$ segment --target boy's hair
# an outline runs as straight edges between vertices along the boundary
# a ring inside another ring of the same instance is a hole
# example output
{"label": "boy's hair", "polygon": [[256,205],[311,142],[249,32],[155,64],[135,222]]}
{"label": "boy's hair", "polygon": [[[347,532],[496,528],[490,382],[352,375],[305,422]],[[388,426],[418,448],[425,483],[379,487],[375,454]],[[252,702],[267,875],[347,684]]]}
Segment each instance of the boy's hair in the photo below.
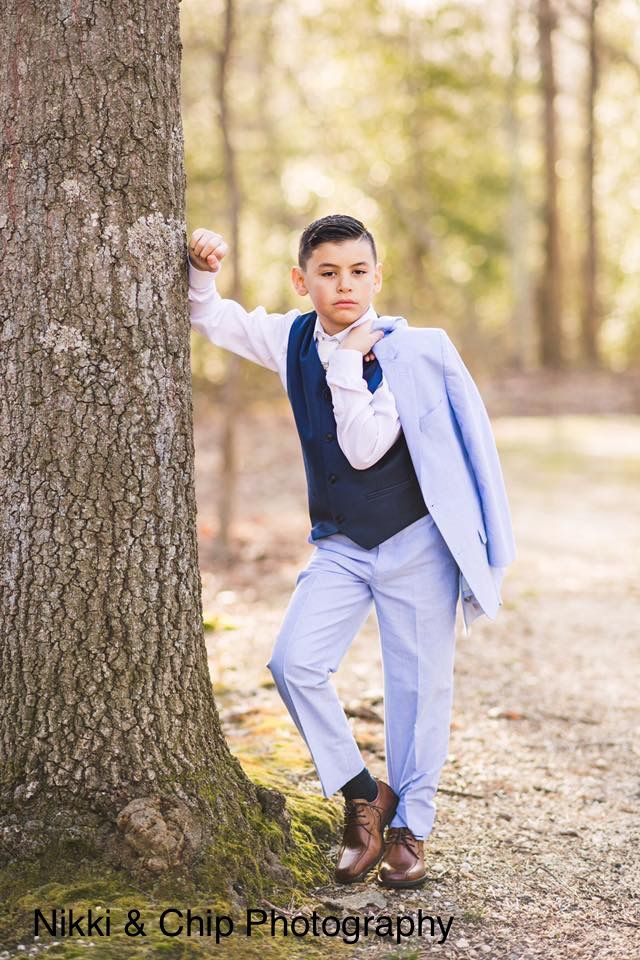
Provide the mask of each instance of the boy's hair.
{"label": "boy's hair", "polygon": [[314,221],[305,228],[300,238],[298,256],[298,266],[304,270],[307,262],[314,249],[325,242],[341,242],[351,239],[365,239],[369,241],[373,252],[374,264],[378,261],[375,243],[373,236],[360,221],[348,215],[332,214]]}

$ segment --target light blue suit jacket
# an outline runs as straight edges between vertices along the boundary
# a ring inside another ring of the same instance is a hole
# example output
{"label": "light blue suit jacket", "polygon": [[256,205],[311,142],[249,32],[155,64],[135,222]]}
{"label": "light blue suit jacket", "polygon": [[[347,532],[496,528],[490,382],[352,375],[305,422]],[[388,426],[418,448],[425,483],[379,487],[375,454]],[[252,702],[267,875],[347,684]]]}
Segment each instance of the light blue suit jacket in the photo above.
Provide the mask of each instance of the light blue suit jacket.
{"label": "light blue suit jacket", "polygon": [[515,559],[515,546],[509,506],[502,472],[490,421],[479,391],[453,343],[443,329],[410,327],[405,318],[382,316],[372,320],[372,330],[383,329],[386,335],[372,347],[395,400],[401,424],[425,502],[438,528],[459,566],[463,616],[466,634],[473,620],[484,614],[494,620],[502,603],[500,591],[505,570]]}

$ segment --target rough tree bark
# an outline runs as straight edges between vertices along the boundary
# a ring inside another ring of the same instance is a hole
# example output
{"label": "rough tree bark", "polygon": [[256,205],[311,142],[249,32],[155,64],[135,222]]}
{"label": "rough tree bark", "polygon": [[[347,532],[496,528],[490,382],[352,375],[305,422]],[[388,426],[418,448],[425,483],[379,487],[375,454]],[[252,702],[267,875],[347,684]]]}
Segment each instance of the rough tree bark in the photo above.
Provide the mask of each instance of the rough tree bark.
{"label": "rough tree bark", "polygon": [[179,103],[180,52],[178,0],[121,0],[44,4],[31,0],[6,0],[0,15],[0,99],[3,169],[0,185],[1,280],[0,391],[0,857],[2,862],[71,851],[155,873],[213,863],[224,889],[247,890],[262,879],[257,865],[266,857],[276,876],[285,877],[269,847],[287,847],[287,820],[280,795],[252,785],[226,746],[212,694],[203,639],[195,518],[191,384],[186,286],[183,144]]}

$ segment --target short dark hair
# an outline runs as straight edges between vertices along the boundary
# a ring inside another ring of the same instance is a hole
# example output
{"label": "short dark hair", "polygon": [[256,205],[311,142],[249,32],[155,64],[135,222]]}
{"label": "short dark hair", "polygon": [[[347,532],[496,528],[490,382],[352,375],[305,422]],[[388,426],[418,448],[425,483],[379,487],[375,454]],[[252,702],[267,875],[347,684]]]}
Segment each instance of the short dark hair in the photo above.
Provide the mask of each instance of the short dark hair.
{"label": "short dark hair", "polygon": [[298,256],[298,266],[304,270],[307,262],[314,249],[325,242],[341,242],[351,239],[365,239],[369,241],[373,253],[374,263],[378,262],[375,242],[373,236],[362,222],[348,215],[332,214],[314,221],[305,228],[300,238]]}

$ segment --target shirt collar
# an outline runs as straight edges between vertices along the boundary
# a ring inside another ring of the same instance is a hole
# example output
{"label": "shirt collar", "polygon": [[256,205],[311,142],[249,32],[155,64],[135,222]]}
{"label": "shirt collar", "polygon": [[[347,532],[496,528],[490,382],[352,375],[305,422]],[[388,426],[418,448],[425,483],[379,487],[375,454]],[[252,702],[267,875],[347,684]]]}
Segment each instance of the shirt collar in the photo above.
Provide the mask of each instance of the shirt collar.
{"label": "shirt collar", "polygon": [[371,319],[372,320],[376,319],[378,315],[371,304],[366,312],[359,318],[347,327],[333,335],[327,333],[323,328],[317,315],[314,331],[314,338],[316,341],[321,340],[337,340],[340,342],[345,338],[352,329]]}

